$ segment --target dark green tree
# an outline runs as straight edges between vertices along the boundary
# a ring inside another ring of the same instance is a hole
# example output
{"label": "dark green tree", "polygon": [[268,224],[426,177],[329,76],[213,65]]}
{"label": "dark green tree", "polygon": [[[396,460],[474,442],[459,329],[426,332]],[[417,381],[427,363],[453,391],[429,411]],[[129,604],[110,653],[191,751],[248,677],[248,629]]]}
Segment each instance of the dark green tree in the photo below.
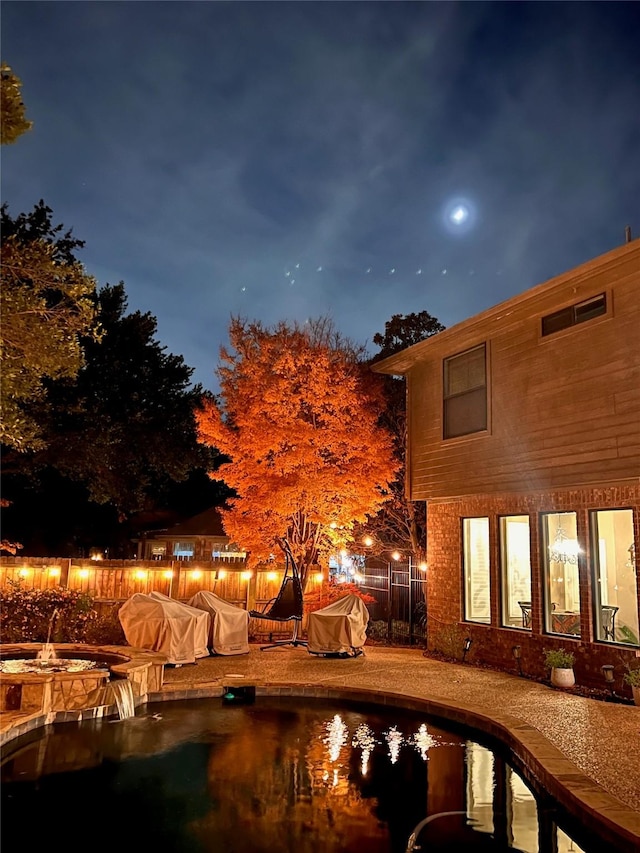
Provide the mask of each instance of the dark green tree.
{"label": "dark green tree", "polygon": [[185,364],[182,357],[171,354],[156,340],[157,322],[151,314],[137,311],[128,314],[124,283],[113,286],[107,285],[98,291],[98,317],[102,334],[99,341],[88,338],[83,341],[85,364],[75,380],[60,380],[49,383],[47,399],[36,414],[43,426],[47,446],[29,459],[31,471],[49,465],[69,479],[86,484],[91,501],[102,504],[112,503],[122,517],[145,509],[168,493],[173,483],[184,481],[197,467],[207,470],[212,461],[210,453],[197,442],[194,410],[203,397],[202,387],[190,385],[193,369]]}
{"label": "dark green tree", "polygon": [[22,81],[14,73],[11,67],[3,61],[0,65],[0,140],[2,145],[13,143],[23,134],[31,129],[33,123],[26,119],[25,108],[21,94]]}
{"label": "dark green tree", "polygon": [[2,286],[0,296],[2,319],[0,327],[0,364],[2,371],[0,441],[22,452],[42,446],[43,438],[37,421],[29,413],[29,406],[45,398],[47,380],[75,376],[83,363],[82,341],[99,334],[95,321],[96,283],[86,272],[73,253],[84,244],[72,236],[71,232],[61,233],[63,226],[54,226],[51,219],[52,211],[42,201],[28,214],[20,214],[15,220],[10,216],[6,204],[0,210],[2,237],[0,278]]}
{"label": "dark green tree", "polygon": [[[25,514],[64,494],[72,500],[66,511],[68,531],[63,516],[59,518],[56,531],[48,534],[49,542],[56,540],[73,552],[84,552],[87,547],[73,523],[74,515],[83,515],[85,529],[94,528],[93,544],[107,544],[121,538],[122,531],[132,536],[131,518],[143,512],[146,519],[180,501],[181,516],[221,502],[230,492],[205,476],[219,464],[216,450],[199,445],[196,434],[195,409],[207,395],[199,385],[191,385],[192,370],[180,356],[169,354],[156,339],[157,323],[151,313],[128,312],[124,284],[102,287],[97,294],[97,309],[101,330],[101,340],[83,339],[84,363],[76,378],[47,382],[47,397],[31,407],[30,413],[39,423],[44,439],[43,448],[26,454],[6,453],[4,463],[8,491],[16,486],[15,502],[5,517],[25,527]],[[186,507],[184,490],[190,484],[205,504]],[[26,552],[32,552],[27,528],[22,534]],[[41,515],[37,526],[47,524]]]}
{"label": "dark green tree", "polygon": [[[404,378],[386,375],[384,385],[385,407],[381,417],[382,424],[394,435],[395,456],[400,462],[399,475],[390,487],[390,498],[375,516],[359,529],[357,534],[359,541],[367,544],[372,552],[388,557],[397,550],[405,559],[410,556],[419,565],[426,557],[426,507],[424,502],[414,502],[407,499],[405,493],[407,429],[406,404],[406,383]],[[369,360],[371,365],[444,330],[444,326],[427,311],[405,315],[395,314],[385,325],[385,333],[375,333],[373,341],[381,350]]]}
{"label": "dark green tree", "polygon": [[376,333],[373,338],[373,343],[380,348],[379,352],[373,356],[370,363],[375,363],[417,343],[445,329],[443,325],[426,311],[405,315],[395,314],[385,324],[384,334]]}

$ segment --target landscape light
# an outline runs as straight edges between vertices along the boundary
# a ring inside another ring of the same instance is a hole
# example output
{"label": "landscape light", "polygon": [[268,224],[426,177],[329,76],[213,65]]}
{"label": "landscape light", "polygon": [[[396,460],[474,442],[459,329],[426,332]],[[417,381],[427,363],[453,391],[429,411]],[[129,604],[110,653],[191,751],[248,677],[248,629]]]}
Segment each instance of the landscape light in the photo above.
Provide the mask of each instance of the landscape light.
{"label": "landscape light", "polygon": [[472,638],[467,636],[464,640],[462,661],[464,662],[467,654],[470,649],[472,642]]}
{"label": "landscape light", "polygon": [[518,667],[519,675],[522,675],[521,650],[521,645],[515,645],[512,649],[513,656],[516,660]]}
{"label": "landscape light", "polygon": [[601,668],[606,682],[610,689],[613,697],[614,691],[614,684],[615,680],[614,667],[613,665],[603,665]]}

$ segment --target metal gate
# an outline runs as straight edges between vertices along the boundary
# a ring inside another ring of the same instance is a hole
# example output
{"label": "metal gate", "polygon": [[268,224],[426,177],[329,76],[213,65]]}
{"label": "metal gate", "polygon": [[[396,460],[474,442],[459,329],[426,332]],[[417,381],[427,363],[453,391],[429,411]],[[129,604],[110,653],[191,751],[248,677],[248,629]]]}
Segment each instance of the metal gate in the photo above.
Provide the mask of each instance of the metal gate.
{"label": "metal gate", "polygon": [[395,562],[387,562],[374,558],[368,558],[362,571],[363,581],[359,584],[360,589],[376,599],[375,603],[368,604],[370,619],[368,632],[372,639],[383,640],[395,644],[424,644],[426,636],[426,576],[410,559],[407,563]]}

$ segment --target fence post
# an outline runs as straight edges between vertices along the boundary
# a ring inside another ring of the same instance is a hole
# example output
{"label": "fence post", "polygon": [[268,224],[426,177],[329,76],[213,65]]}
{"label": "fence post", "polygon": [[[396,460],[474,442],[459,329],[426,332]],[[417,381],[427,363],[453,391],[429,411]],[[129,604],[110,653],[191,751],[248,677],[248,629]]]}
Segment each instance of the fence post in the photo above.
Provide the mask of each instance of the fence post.
{"label": "fence post", "polygon": [[413,645],[413,627],[414,621],[412,587],[412,560],[410,555],[408,561],[408,602],[409,616],[408,620],[409,640],[409,645]]}
{"label": "fence post", "polygon": [[393,622],[393,590],[392,586],[393,582],[393,574],[392,563],[388,561],[388,606],[387,629],[387,641],[392,642]]}
{"label": "fence post", "polygon": [[175,561],[171,561],[172,576],[169,594],[169,597],[175,598],[174,592],[179,591],[180,577],[180,569],[181,561]]}
{"label": "fence post", "polygon": [[255,609],[256,603],[257,576],[258,572],[258,566],[252,574],[247,583],[246,594],[246,607],[247,611]]}
{"label": "fence post", "polygon": [[61,559],[60,584],[61,587],[68,588],[69,577],[71,564],[71,558]]}

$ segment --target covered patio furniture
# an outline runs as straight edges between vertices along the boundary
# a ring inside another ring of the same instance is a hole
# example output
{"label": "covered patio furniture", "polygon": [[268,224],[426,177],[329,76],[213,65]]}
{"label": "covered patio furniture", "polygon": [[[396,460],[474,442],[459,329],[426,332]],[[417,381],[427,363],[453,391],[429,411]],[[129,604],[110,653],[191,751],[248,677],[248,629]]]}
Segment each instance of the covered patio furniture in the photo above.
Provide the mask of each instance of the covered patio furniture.
{"label": "covered patio furniture", "polygon": [[209,647],[214,653],[222,655],[233,655],[249,653],[248,634],[249,612],[228,602],[208,590],[201,590],[188,600],[188,605],[197,609],[208,612],[211,616],[208,643]]}
{"label": "covered patio furniture", "polygon": [[354,657],[364,653],[363,649],[366,639],[366,631],[369,619],[369,613],[362,599],[350,593],[322,609],[311,612],[308,617],[308,651],[313,654],[322,655],[338,655],[346,657]]}
{"label": "covered patio furniture", "polygon": [[148,594],[135,593],[121,607],[118,614],[127,642],[134,647],[153,650],[166,655],[168,664],[178,665],[195,663],[196,659],[209,656],[208,644],[210,614],[187,605],[156,592]]}

